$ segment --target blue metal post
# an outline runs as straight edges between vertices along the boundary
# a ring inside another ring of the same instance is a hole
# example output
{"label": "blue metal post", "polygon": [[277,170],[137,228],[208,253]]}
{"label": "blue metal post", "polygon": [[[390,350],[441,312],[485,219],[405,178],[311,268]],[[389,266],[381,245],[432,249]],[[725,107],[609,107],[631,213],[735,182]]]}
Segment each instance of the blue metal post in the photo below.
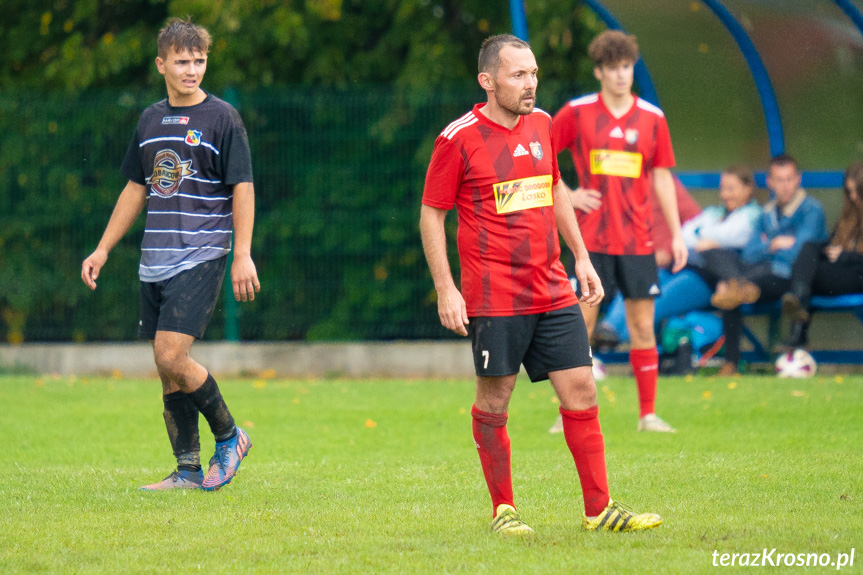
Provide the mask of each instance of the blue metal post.
{"label": "blue metal post", "polygon": [[509,4],[511,16],[513,35],[526,42],[528,41],[528,33],[527,18],[524,4],[524,0],[510,0]]}
{"label": "blue metal post", "polygon": [[860,32],[863,34],[863,14],[848,0],[833,0],[853,22]]}

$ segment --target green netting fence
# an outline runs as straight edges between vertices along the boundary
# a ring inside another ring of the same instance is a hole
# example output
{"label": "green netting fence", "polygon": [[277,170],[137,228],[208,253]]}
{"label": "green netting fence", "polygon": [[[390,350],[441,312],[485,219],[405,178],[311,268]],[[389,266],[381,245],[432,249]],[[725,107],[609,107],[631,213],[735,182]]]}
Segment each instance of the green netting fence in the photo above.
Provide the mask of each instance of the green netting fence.
{"label": "green netting fence", "polygon": [[[290,89],[222,94],[239,108],[248,128],[254,163],[257,209],[253,253],[263,288],[255,302],[233,306],[226,302],[218,308],[206,336],[207,340],[238,336],[242,340],[302,340],[413,339],[449,337],[438,321],[433,287],[423,256],[418,230],[420,199],[426,168],[438,131],[485,96],[476,88],[468,86],[448,90],[402,91],[387,87],[358,87],[350,90]],[[157,98],[116,90],[73,100],[62,95],[0,95],[0,341],[87,341],[130,340],[136,337],[138,302],[137,264],[144,217],[110,255],[93,294],[80,281],[80,263],[95,247],[125,182],[118,170],[141,109]],[[547,89],[548,101],[562,101],[554,89]],[[454,233],[454,215],[448,220]]]}

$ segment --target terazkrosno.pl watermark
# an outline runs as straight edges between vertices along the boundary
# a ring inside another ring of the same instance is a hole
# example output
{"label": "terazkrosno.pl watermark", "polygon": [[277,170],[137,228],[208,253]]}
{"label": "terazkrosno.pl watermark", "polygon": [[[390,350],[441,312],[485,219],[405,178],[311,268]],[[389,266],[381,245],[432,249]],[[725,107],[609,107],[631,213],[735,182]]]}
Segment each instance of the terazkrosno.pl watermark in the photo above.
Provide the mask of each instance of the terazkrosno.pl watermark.
{"label": "terazkrosno.pl watermark", "polygon": [[775,549],[765,549],[761,552],[751,553],[724,553],[714,550],[712,556],[712,565],[718,567],[734,566],[739,567],[767,567],[786,566],[791,567],[795,566],[802,567],[832,567],[839,571],[844,567],[853,567],[855,558],[855,548],[851,549],[849,553],[840,552],[834,555],[827,553],[788,553],[780,552]]}

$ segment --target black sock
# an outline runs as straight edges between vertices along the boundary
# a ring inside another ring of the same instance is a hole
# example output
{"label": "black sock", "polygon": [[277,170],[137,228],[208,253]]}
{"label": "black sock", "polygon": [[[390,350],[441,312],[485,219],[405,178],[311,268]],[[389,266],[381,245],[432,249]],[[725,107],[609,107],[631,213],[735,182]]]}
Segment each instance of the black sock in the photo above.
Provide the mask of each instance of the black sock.
{"label": "black sock", "polygon": [[222,397],[217,384],[212,375],[208,374],[207,378],[201,387],[187,395],[207,421],[217,442],[225,441],[235,435],[236,429],[234,421]]}
{"label": "black sock", "polygon": [[185,393],[178,391],[163,396],[164,409],[163,415],[174,455],[178,463],[178,469],[190,471],[197,471],[201,469],[199,455],[200,447],[198,425],[198,409]]}

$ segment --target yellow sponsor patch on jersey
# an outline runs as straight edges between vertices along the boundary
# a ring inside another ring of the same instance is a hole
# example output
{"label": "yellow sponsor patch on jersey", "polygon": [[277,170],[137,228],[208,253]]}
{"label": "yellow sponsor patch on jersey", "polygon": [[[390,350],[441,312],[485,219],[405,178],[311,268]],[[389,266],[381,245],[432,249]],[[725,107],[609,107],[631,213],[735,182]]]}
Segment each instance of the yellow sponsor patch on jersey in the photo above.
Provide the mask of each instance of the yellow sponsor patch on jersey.
{"label": "yellow sponsor patch on jersey", "polygon": [[494,184],[493,188],[498,214],[504,214],[527,209],[553,205],[552,184],[552,175],[542,175],[514,180]]}
{"label": "yellow sponsor patch on jersey", "polygon": [[641,176],[643,155],[641,153],[599,149],[590,151],[590,174],[637,178]]}

